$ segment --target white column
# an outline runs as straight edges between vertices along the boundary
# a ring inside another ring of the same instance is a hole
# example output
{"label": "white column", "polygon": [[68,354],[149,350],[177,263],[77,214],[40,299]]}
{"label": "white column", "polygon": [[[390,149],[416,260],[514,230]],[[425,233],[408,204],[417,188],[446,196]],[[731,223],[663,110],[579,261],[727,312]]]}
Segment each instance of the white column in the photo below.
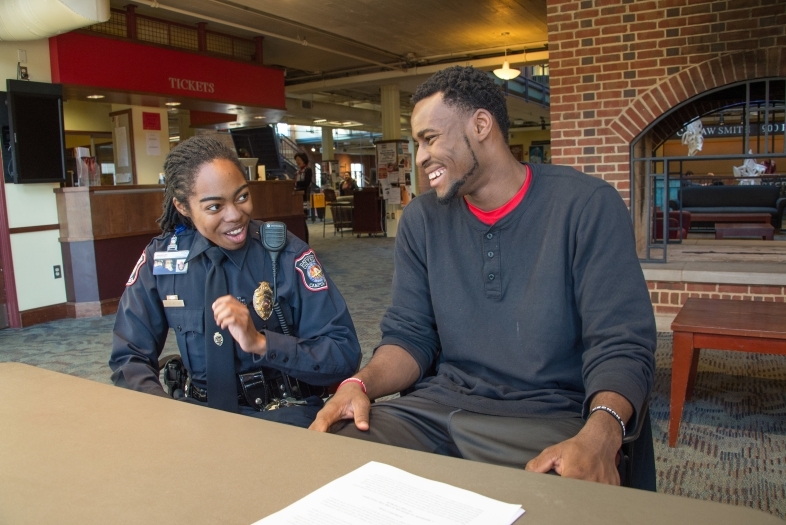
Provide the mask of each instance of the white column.
{"label": "white column", "polygon": [[322,160],[326,161],[335,159],[334,154],[334,146],[333,133],[332,135],[333,128],[324,126],[326,127],[321,127],[322,135]]}
{"label": "white column", "polygon": [[397,140],[401,138],[400,107],[400,101],[399,86],[394,84],[392,85],[384,85],[380,87],[381,104],[382,114],[382,140]]}

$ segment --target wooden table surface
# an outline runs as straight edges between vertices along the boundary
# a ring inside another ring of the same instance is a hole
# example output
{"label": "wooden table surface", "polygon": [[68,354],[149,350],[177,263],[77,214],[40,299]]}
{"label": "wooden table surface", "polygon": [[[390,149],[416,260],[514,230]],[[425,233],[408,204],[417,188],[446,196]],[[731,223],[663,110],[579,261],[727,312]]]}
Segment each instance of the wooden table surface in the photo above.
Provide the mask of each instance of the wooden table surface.
{"label": "wooden table surface", "polygon": [[329,482],[373,460],[510,503],[520,503],[526,511],[518,524],[595,524],[628,523],[638,525],[686,523],[719,525],[747,523],[784,524],[774,516],[752,509],[544,475],[318,433],[135,392],[18,363],[4,363],[0,367],[0,522],[4,525],[33,524],[121,524],[160,523],[248,525],[292,503]]}
{"label": "wooden table surface", "polygon": [[693,298],[689,298],[675,318],[671,325],[672,331],[683,331],[771,338],[786,339],[786,303]]}

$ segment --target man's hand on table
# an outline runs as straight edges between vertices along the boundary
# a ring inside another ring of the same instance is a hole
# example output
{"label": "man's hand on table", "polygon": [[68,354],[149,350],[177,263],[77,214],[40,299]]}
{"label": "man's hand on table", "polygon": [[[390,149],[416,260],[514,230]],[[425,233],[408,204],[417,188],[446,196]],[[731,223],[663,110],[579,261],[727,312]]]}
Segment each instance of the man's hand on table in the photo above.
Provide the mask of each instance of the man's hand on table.
{"label": "man's hand on table", "polygon": [[[616,485],[621,484],[617,465],[617,454],[622,444],[623,433],[620,425],[616,418],[605,410],[597,410],[589,416],[582,430],[574,437],[547,448],[527,464],[525,470],[543,473],[553,470],[561,476]],[[633,414],[633,407],[626,398],[614,392],[604,391],[596,394],[590,403],[591,407],[603,406],[609,407],[617,413],[623,422],[628,422]]]}
{"label": "man's hand on table", "polygon": [[369,429],[370,400],[402,390],[416,381],[420,374],[419,366],[407,351],[395,345],[383,345],[377,349],[368,365],[355,376],[342,383],[334,395],[318,414],[309,429],[328,433],[332,425],[343,419],[353,419],[358,430],[365,431]]}
{"label": "man's hand on table", "polygon": [[310,425],[309,429],[322,432],[328,432],[333,424],[344,419],[353,419],[357,428],[362,431],[367,431],[369,427],[370,400],[358,383],[345,383],[318,413],[314,422]]}
{"label": "man's hand on table", "polygon": [[527,463],[525,470],[543,473],[553,470],[561,476],[616,485],[620,485],[620,479],[616,464],[617,453],[622,443],[620,426],[614,419],[593,415],[578,434],[572,438],[547,448],[539,455]]}

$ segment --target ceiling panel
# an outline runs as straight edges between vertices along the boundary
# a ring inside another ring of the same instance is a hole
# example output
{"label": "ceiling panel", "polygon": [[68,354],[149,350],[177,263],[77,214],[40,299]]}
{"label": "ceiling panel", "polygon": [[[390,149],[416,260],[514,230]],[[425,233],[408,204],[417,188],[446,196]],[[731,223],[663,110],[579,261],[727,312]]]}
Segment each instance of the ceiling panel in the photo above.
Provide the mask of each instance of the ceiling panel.
{"label": "ceiling panel", "polygon": [[[242,37],[264,36],[263,53],[265,64],[285,69],[287,86],[301,85],[303,90],[289,94],[301,99],[357,105],[365,103],[367,107],[379,104],[379,86],[385,83],[397,83],[401,91],[402,113],[407,114],[411,92],[431,74],[414,75],[412,67],[501,57],[507,51],[518,54],[525,49],[543,48],[547,43],[546,0],[395,0],[237,0],[138,0],[136,13],[190,25],[206,21],[209,29]],[[508,103],[512,118],[536,121],[548,110],[516,100]],[[400,75],[387,80],[373,80],[374,73],[393,71]],[[320,89],[317,84],[326,79],[338,79],[342,84]],[[111,0],[112,7],[122,10],[129,0]],[[363,81],[363,75],[372,75],[371,80]]]}

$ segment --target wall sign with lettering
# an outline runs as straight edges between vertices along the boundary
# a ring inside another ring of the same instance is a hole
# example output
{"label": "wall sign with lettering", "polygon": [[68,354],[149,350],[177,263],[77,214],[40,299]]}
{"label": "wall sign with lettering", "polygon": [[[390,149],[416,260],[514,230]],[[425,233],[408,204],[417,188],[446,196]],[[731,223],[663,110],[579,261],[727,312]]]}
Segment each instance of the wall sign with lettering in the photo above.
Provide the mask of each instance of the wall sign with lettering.
{"label": "wall sign with lettering", "polygon": [[143,126],[143,130],[161,131],[161,121],[159,113],[143,112],[142,114]]}

